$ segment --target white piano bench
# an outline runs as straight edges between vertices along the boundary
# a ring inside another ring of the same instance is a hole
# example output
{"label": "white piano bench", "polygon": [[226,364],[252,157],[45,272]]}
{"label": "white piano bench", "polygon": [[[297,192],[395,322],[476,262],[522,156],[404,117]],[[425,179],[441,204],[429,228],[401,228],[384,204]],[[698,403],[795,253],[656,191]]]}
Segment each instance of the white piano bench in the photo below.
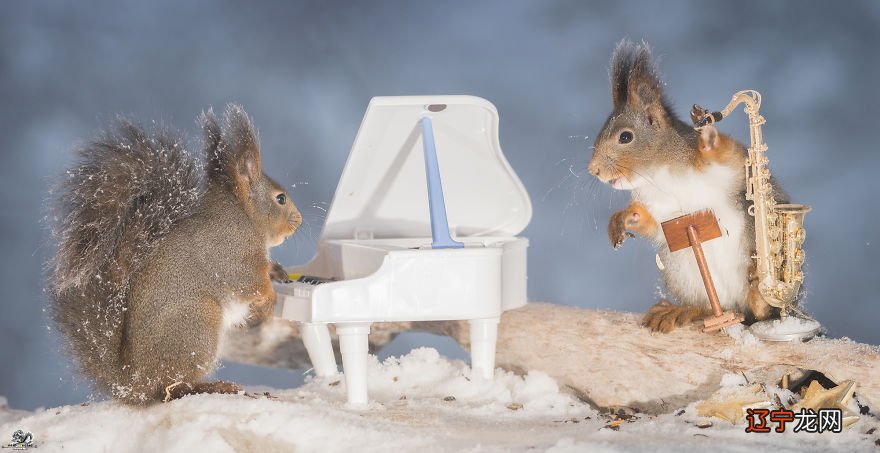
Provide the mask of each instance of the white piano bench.
{"label": "white piano bench", "polygon": [[[354,323],[336,323],[336,330],[339,341],[347,392],[348,403],[352,405],[365,405],[368,401],[367,379],[368,341],[371,323],[358,322]],[[497,329],[500,318],[469,320],[471,343],[470,347],[473,376],[491,380],[494,376]],[[315,373],[318,377],[332,377],[338,374],[334,353],[327,323],[301,323],[301,334]]]}

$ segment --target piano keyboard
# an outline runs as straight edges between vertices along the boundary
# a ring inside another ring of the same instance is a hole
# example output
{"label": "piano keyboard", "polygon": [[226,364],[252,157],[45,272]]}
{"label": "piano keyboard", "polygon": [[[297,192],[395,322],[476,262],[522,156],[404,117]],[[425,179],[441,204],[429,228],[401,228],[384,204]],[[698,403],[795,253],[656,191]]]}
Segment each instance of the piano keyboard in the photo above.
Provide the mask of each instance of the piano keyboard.
{"label": "piano keyboard", "polygon": [[300,274],[288,274],[288,279],[283,283],[292,285],[293,291],[295,297],[301,297],[310,298],[312,294],[312,289],[316,286],[325,283],[336,281],[335,279],[329,278],[325,278]]}

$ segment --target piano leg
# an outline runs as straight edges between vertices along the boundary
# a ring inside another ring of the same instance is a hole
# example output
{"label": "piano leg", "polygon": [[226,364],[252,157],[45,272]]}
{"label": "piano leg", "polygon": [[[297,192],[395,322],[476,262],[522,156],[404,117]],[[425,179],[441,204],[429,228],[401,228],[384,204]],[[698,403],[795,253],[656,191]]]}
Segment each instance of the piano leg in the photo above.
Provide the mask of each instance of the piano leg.
{"label": "piano leg", "polygon": [[370,332],[370,323],[338,323],[335,328],[339,339],[349,404],[358,405],[366,404],[368,402],[366,369],[368,356],[368,336]]}
{"label": "piano leg", "polygon": [[490,318],[486,319],[469,320],[470,328],[470,349],[471,353],[472,369],[474,376],[480,376],[486,379],[492,379],[494,375],[497,334],[497,329],[500,318]]}
{"label": "piano leg", "polygon": [[338,372],[332,344],[327,324],[319,323],[301,323],[301,336],[316,375],[320,377],[324,377],[335,376]]}

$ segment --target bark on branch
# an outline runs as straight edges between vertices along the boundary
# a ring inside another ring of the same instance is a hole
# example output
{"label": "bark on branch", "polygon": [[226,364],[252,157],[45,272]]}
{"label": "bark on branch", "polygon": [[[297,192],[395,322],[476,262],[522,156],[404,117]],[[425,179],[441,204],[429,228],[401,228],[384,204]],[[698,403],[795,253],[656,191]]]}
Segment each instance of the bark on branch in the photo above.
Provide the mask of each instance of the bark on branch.
{"label": "bark on branch", "polygon": [[[803,344],[781,343],[738,344],[725,333],[702,334],[696,326],[677,330],[669,334],[653,334],[638,325],[637,314],[587,309],[540,303],[531,303],[522,308],[506,312],[500,323],[496,358],[497,366],[522,373],[531,370],[543,371],[587,401],[600,408],[629,407],[643,412],[656,413],[667,412],[708,397],[719,387],[721,377],[726,373],[741,372],[751,375],[782,365],[820,371],[835,381],[854,380],[858,385],[857,393],[863,401],[880,401],[880,347],[856,343],[848,340],[816,339]],[[236,362],[284,368],[308,368],[310,364],[296,324],[275,318],[255,329],[237,332],[229,338],[224,349],[224,358]],[[371,346],[375,352],[402,332],[415,330],[450,336],[467,350],[469,342],[469,328],[465,321],[378,323],[372,326]]]}

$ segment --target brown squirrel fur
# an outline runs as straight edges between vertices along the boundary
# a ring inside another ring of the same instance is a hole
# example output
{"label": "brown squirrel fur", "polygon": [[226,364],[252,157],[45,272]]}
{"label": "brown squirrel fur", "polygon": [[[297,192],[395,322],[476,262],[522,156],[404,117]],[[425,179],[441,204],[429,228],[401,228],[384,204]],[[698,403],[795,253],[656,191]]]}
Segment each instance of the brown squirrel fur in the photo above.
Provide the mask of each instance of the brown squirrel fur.
{"label": "brown squirrel fur", "polygon": [[259,146],[251,120],[240,106],[227,106],[222,127],[211,110],[199,117],[204,135],[203,157],[192,156],[186,149],[183,137],[164,129],[149,134],[129,121],[121,120],[114,130],[79,150],[79,161],[69,171],[52,198],[57,199],[54,230],[59,242],[58,251],[50,266],[51,314],[80,370],[102,391],[128,404],[143,404],[200,392],[238,392],[238,385],[225,382],[201,382],[215,367],[224,330],[244,320],[256,323],[270,316],[276,299],[269,274],[281,279],[283,270],[268,259],[268,248],[279,244],[299,227],[302,217],[284,189],[262,173]]}
{"label": "brown squirrel fur", "polygon": [[[608,227],[609,240],[616,250],[632,232],[652,241],[665,268],[661,272],[667,291],[681,304],[673,304],[663,299],[648,310],[642,323],[652,330],[665,332],[703,317],[710,312],[710,306],[692,257],[669,252],[660,226],[661,222],[701,209],[713,209],[722,227],[722,237],[703,245],[724,308],[745,313],[750,320],[766,319],[772,312],[757,290],[752,257],[755,240],[753,219],[747,214],[744,166],[746,154],[743,146],[711,125],[696,129],[677,118],[665,98],[661,81],[651,60],[651,52],[646,44],[634,44],[623,40],[613,53],[611,72],[612,111],[596,138],[593,155],[588,168],[591,174],[618,190],[632,190],[632,201],[629,206],[611,216]],[[775,191],[784,203],[784,194],[775,186]]]}

